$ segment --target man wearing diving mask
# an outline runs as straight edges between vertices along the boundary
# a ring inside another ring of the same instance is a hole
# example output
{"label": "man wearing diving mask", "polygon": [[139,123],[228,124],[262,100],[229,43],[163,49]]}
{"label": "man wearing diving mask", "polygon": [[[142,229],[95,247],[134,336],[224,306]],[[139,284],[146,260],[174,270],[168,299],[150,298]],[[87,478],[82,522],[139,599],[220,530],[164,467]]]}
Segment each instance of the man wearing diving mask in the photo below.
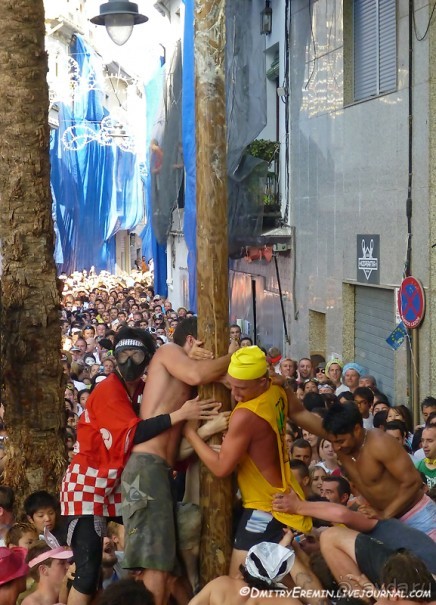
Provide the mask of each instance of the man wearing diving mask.
{"label": "man wearing diving mask", "polygon": [[115,356],[117,361],[118,369],[120,373],[126,382],[133,382],[142,377],[146,367],[150,360],[146,354],[146,350],[143,343],[141,341],[133,339],[125,339],[118,342],[115,348]]}

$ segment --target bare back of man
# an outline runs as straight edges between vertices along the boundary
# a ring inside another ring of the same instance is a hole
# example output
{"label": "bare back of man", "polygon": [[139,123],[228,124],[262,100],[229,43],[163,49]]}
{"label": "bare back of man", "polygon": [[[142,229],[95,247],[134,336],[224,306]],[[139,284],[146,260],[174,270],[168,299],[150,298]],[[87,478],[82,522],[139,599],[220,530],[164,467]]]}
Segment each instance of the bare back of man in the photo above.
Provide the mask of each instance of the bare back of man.
{"label": "bare back of man", "polygon": [[[230,354],[216,359],[196,361],[189,357],[188,352],[195,342],[195,337],[189,337],[183,347],[173,343],[164,345],[155,353],[148,369],[148,373],[143,395],[140,413],[141,418],[148,418],[160,414],[170,413],[179,409],[186,400],[190,398],[194,386],[216,381],[225,375],[230,359]],[[170,466],[174,464],[180,442],[182,425],[178,424],[159,436],[133,447],[133,452],[149,453],[162,457]]]}
{"label": "bare back of man", "polygon": [[[190,361],[187,354],[182,348],[174,344],[167,344],[157,351],[148,369],[147,379],[143,395],[140,414],[142,418],[149,418],[161,414],[171,413],[179,409],[192,394],[193,386],[187,384],[170,373],[170,369],[177,364],[181,367],[180,354],[187,358],[182,362]],[[167,431],[154,438],[135,446],[132,452],[150,453],[161,457],[172,467],[174,464],[180,441],[181,432],[183,425],[179,423]]]}
{"label": "bare back of man", "polygon": [[[301,601],[297,599],[290,597],[288,591],[282,590],[275,593],[275,591],[261,590],[254,588],[250,588],[242,579],[238,579],[227,576],[222,576],[212,581],[204,587],[202,591],[191,600],[189,605],[279,605],[283,604],[292,605],[301,605]],[[261,596],[268,594],[268,596]]]}
{"label": "bare back of man", "polygon": [[[125,475],[129,474],[126,493],[130,492],[130,485],[147,485],[147,489],[140,488],[147,508],[142,519],[123,520],[127,527],[132,524],[131,551],[140,551],[141,562],[131,566],[145,569],[142,578],[147,588],[153,593],[156,605],[166,605],[169,588],[170,573],[173,569],[171,561],[176,560],[176,531],[174,525],[174,512],[170,510],[172,506],[171,489],[168,485],[168,471],[174,464],[180,444],[182,424],[179,424],[158,436],[134,447],[131,459],[126,467]],[[143,395],[140,414],[143,419],[157,415],[177,411],[190,396],[194,386],[216,381],[225,375],[230,359],[230,355],[215,359],[195,360],[190,358],[188,354],[196,344],[196,322],[185,320],[175,329],[174,338],[176,342],[177,331],[185,326],[192,327],[191,333],[186,328],[182,339],[178,339],[181,344],[166,344],[156,352],[148,368],[148,373]],[[129,547],[129,537],[127,537],[126,554]],[[127,502],[127,511],[132,504]],[[133,545],[134,539],[139,540],[137,544]]]}

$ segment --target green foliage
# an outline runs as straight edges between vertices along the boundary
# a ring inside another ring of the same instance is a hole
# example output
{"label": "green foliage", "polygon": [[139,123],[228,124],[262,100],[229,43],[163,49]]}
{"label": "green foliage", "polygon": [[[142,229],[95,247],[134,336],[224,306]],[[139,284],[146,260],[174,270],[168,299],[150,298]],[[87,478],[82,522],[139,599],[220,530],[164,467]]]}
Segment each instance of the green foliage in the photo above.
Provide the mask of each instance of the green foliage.
{"label": "green foliage", "polygon": [[247,153],[254,157],[267,161],[269,164],[278,158],[280,146],[280,142],[261,139],[257,139],[248,145],[246,149]]}

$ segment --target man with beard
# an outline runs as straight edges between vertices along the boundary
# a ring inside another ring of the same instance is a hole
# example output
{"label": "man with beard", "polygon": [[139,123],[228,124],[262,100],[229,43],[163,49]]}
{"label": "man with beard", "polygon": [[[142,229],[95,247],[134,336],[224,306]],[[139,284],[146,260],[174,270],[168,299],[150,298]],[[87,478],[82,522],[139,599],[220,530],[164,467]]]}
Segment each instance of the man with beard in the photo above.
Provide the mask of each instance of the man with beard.
{"label": "man with beard", "polygon": [[311,378],[313,374],[313,368],[311,360],[308,358],[301,358],[298,363],[298,384],[303,385],[305,381]]}
{"label": "man with beard", "polygon": [[404,448],[394,439],[382,431],[364,429],[362,417],[355,403],[333,404],[323,419],[305,409],[292,390],[285,386],[288,399],[290,419],[301,427],[330,441],[344,472],[371,508],[370,515],[380,519],[396,518],[404,523],[428,534],[432,539],[436,539],[436,504],[424,493],[421,478]]}
{"label": "man with beard", "polygon": [[206,419],[209,415],[210,402],[188,401],[178,410],[141,420],[137,414],[144,386],[142,376],[155,352],[155,346],[151,335],[140,329],[125,327],[116,334],[114,352],[119,367],[95,388],[87,401],[86,409],[80,418],[77,429],[77,439],[74,456],[63,478],[61,489],[61,512],[68,520],[68,541],[72,548],[76,565],[75,579],[68,600],[68,605],[88,605],[97,589],[102,558],[102,548],[107,519],[121,517],[121,505],[120,477],[133,446],[152,438],[168,429],[176,423],[194,417]]}
{"label": "man with beard", "polygon": [[126,573],[122,569],[117,557],[114,543],[112,539],[113,538],[105,537],[103,542],[102,561],[102,588],[105,589],[113,583],[118,581],[126,576]]}

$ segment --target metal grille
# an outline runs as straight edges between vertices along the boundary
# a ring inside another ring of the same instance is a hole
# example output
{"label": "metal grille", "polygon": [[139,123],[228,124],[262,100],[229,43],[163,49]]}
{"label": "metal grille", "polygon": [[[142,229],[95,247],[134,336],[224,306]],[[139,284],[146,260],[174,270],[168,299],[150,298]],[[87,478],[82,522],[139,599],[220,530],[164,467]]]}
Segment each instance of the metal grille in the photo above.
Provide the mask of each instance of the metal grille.
{"label": "metal grille", "polygon": [[377,288],[356,286],[355,317],[355,361],[366,367],[367,373],[376,376],[378,388],[392,400],[395,394],[394,375],[394,352],[386,342],[386,338],[390,335],[395,327],[395,316],[394,291]]}

